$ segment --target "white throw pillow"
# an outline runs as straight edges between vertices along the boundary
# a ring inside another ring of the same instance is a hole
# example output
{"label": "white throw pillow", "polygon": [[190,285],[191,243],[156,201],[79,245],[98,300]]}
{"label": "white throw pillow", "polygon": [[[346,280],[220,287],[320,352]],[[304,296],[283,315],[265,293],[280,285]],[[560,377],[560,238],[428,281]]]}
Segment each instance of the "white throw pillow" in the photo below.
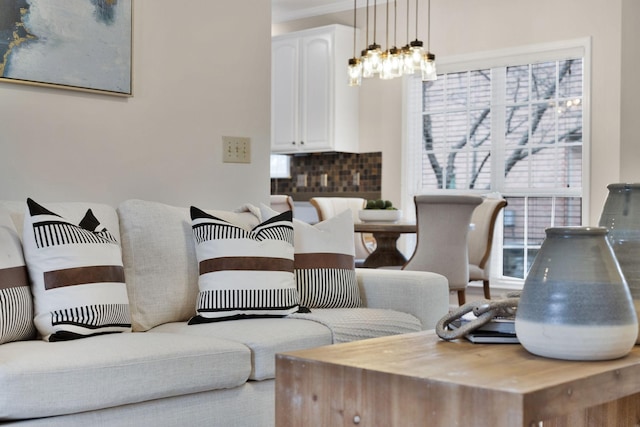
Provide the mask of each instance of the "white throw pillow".
{"label": "white throw pillow", "polygon": [[300,306],[293,273],[293,239],[292,212],[286,212],[256,226],[251,230],[213,216],[195,207],[191,207],[192,224],[199,270],[199,293],[196,306],[197,315],[188,322],[192,324],[249,317],[282,317],[297,311]]}
{"label": "white throw pillow", "polygon": [[36,328],[44,340],[51,341],[67,340],[108,333],[131,331],[131,323],[120,246],[114,234],[105,228],[89,209],[77,226],[28,198],[24,222],[23,240],[25,257],[28,268],[34,299]]}
{"label": "white throw pillow", "polygon": [[0,344],[9,342],[29,339],[35,337],[35,329],[33,321],[33,305],[26,266],[24,260],[21,242],[10,216],[2,211],[0,215]]}
{"label": "white throw pillow", "polygon": [[[347,308],[360,307],[362,303],[355,272],[354,224],[351,211],[346,211],[319,223],[313,225],[294,219],[294,269],[296,284],[300,297],[300,305],[309,308]],[[263,219],[271,217],[277,213],[262,203],[260,210]]]}

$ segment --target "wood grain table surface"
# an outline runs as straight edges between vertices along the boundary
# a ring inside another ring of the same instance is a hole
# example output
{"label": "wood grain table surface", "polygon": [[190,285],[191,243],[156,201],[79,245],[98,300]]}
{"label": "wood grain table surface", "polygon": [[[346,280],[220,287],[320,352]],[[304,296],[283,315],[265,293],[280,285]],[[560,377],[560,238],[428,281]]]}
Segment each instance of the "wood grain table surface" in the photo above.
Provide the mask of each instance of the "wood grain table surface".
{"label": "wood grain table surface", "polygon": [[432,330],[285,353],[276,356],[276,418],[278,426],[424,426],[445,427],[458,426],[525,427],[636,426],[640,421],[640,347],[635,347],[629,355],[618,360],[590,362],[557,360],[539,357],[529,353],[519,344],[473,344],[465,340],[447,342],[439,339]]}

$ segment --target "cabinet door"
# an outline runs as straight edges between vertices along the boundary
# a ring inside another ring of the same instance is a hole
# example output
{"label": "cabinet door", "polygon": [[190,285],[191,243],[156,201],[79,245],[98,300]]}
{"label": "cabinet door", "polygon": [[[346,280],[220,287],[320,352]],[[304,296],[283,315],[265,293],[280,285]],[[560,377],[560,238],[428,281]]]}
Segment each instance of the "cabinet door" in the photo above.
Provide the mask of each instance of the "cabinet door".
{"label": "cabinet door", "polygon": [[299,98],[299,43],[297,39],[286,39],[273,43],[272,48],[272,106],[271,110],[272,118],[272,151],[285,151],[292,152],[300,141],[298,133],[299,125],[298,120]]}
{"label": "cabinet door", "polygon": [[330,149],[332,145],[333,122],[332,117],[333,89],[333,55],[332,36],[328,34],[305,37],[301,39],[300,87],[302,92],[300,98],[301,106],[300,111],[301,149],[307,151],[314,151],[320,149]]}

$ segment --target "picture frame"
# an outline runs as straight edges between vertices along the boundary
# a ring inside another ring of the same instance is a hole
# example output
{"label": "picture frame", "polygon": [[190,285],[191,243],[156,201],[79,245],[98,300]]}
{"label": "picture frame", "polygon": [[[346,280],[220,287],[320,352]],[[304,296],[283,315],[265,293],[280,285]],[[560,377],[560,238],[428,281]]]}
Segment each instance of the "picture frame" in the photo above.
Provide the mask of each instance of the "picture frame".
{"label": "picture frame", "polygon": [[132,96],[133,0],[0,0],[0,82],[34,85],[128,97]]}

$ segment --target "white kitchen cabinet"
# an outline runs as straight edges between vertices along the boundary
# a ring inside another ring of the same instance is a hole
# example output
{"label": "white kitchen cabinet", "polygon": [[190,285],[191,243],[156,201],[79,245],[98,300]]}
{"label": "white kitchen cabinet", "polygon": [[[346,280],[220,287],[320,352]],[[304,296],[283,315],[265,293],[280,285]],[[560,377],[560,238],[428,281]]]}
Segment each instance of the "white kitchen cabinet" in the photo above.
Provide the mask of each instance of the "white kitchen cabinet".
{"label": "white kitchen cabinet", "polygon": [[272,72],[271,151],[275,153],[291,153],[331,151],[358,152],[358,88],[347,86],[347,71],[348,59],[353,56],[353,28],[341,25],[331,25],[277,36],[272,38]]}

